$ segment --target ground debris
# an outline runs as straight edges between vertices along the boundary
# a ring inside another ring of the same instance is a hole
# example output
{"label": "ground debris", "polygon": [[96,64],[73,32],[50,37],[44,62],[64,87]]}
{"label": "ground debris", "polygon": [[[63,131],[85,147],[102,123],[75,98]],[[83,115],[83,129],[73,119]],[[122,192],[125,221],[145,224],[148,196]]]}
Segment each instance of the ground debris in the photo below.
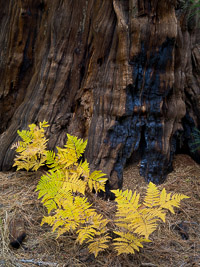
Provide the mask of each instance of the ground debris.
{"label": "ground debris", "polygon": [[[199,266],[200,258],[200,216],[199,212],[200,208],[200,166],[193,161],[189,156],[183,155],[177,155],[174,161],[174,171],[168,175],[166,182],[158,187],[161,191],[164,186],[168,192],[183,193],[191,198],[183,201],[180,209],[176,209],[176,215],[167,214],[166,224],[161,223],[157,230],[153,234],[150,238],[152,242],[147,244],[138,252],[133,255],[122,255],[118,256],[112,251],[112,246],[105,252],[100,254],[97,258],[87,255],[85,247],[74,243],[76,238],[74,234],[65,234],[56,239],[56,234],[52,232],[50,227],[46,225],[41,227],[40,224],[43,216],[47,214],[42,204],[37,198],[38,194],[34,191],[42,173],[12,172],[0,172],[0,179],[0,267],[32,267],[36,266],[81,267],[85,267],[89,266],[96,267],[132,267],[147,266],[172,267],[176,266],[189,267],[195,267]],[[24,221],[27,237],[23,242],[27,250],[21,246],[16,250],[10,249],[9,244],[9,223],[16,214]],[[130,189],[135,190],[143,196],[146,190],[147,185],[139,174],[139,164],[129,164],[124,171],[124,182],[123,189]],[[109,217],[111,212],[114,217],[115,206],[114,202],[110,201],[99,200],[93,196],[94,205],[103,213],[105,217]],[[180,232],[183,228],[180,224],[184,222],[187,227],[187,232],[189,239],[182,239]],[[173,228],[179,225],[179,230]]]}
{"label": "ground debris", "polygon": [[23,263],[27,263],[36,265],[37,266],[58,266],[58,264],[56,263],[49,262],[39,261],[32,259],[20,259],[19,261]]}

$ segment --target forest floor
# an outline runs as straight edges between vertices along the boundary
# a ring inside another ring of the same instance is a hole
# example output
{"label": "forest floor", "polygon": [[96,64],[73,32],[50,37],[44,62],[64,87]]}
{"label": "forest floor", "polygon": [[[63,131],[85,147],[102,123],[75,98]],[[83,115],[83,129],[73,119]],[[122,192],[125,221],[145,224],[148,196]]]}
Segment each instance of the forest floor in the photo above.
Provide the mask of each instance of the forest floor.
{"label": "forest floor", "polygon": [[[166,267],[170,266],[175,267],[195,267],[200,266],[200,166],[193,161],[188,155],[176,155],[173,165],[174,171],[168,175],[166,182],[159,187],[159,189],[166,188],[167,192],[183,193],[191,198],[182,201],[180,209],[176,209],[176,214],[168,214],[165,224],[161,223],[158,228],[150,237],[153,242],[145,244],[141,250],[133,255],[122,255],[118,256],[110,247],[106,252],[102,253],[95,259],[93,255],[89,255],[86,247],[75,244],[76,235],[64,235],[56,239],[56,235],[50,231],[50,227],[46,226],[40,226],[41,220],[46,211],[37,197],[36,186],[40,177],[41,173],[11,172],[0,172],[0,266],[33,267],[37,266],[78,267],[84,266],[105,267],[127,267],[131,266],[162,267]],[[129,164],[124,171],[124,182],[123,189],[129,189],[136,190],[144,195],[147,186],[143,178],[139,176],[139,164]],[[27,235],[23,244],[19,249],[14,249],[9,246],[9,223],[15,218],[19,218],[23,220],[25,225]],[[113,211],[114,201],[97,200],[96,204],[105,212],[106,216]]]}

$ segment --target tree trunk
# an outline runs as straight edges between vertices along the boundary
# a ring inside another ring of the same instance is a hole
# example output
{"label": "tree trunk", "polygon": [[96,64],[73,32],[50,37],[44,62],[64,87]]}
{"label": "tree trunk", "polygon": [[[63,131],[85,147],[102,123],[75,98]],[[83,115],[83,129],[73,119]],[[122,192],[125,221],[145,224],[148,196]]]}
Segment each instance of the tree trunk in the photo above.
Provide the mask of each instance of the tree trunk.
{"label": "tree trunk", "polygon": [[190,9],[184,9],[176,0],[88,0],[12,0],[6,1],[0,0],[0,84],[0,168],[5,171],[12,167],[15,152],[10,148],[17,139],[17,130],[27,128],[27,124],[47,120],[51,126],[48,131],[50,149],[61,146],[66,142],[66,132],[88,139],[86,157],[91,165],[91,169],[100,169],[108,175],[111,188],[122,187],[122,173],[127,159],[141,156],[141,173],[148,182],[161,183],[172,168],[172,161],[177,143],[189,153],[190,145],[190,135],[193,128],[200,125],[200,98],[199,94],[200,60],[199,32],[196,15],[191,17],[187,15]]}

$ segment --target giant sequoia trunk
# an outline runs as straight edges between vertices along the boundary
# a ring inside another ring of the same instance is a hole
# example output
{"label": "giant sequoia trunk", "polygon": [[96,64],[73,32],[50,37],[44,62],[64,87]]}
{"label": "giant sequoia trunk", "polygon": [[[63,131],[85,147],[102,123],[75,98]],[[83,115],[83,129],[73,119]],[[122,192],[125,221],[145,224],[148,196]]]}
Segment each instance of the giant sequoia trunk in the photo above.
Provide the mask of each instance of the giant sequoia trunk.
{"label": "giant sequoia trunk", "polygon": [[141,157],[141,173],[147,181],[162,182],[171,169],[173,156],[176,150],[177,139],[180,147],[183,142],[185,148],[189,149],[191,129],[200,124],[200,98],[199,94],[200,62],[200,50],[196,16],[189,18],[187,10],[174,0],[58,0],[51,1],[43,0],[0,0],[0,148],[0,168],[5,171],[12,166],[14,153],[10,146],[17,140],[17,129],[24,129],[31,123],[46,120],[51,124],[48,133],[50,141],[49,147],[62,146],[66,140],[66,132],[88,139],[86,155],[92,169],[101,169],[109,176],[110,186],[114,188],[121,186],[123,168],[128,158]]}

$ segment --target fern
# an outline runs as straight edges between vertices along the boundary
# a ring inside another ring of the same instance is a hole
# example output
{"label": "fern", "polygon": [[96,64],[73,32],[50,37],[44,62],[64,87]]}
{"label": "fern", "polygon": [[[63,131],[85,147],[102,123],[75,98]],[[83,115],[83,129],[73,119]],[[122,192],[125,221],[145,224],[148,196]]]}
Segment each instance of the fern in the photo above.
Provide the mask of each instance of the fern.
{"label": "fern", "polygon": [[106,234],[106,235],[98,237],[92,240],[90,240],[86,243],[90,243],[88,247],[89,248],[89,252],[94,254],[95,257],[97,257],[98,253],[102,251],[103,251],[108,248],[108,244],[107,244],[110,240],[110,238],[108,234]]}
{"label": "fern", "polygon": [[23,141],[18,142],[18,143],[13,145],[13,148],[17,146],[16,151],[16,152],[20,154],[15,157],[15,162],[13,166],[17,166],[17,170],[23,169],[36,171],[42,166],[45,165],[46,159],[47,150],[46,149],[46,145],[48,140],[45,137],[44,132],[45,134],[44,128],[48,126],[47,122],[45,121],[44,120],[42,124],[41,122],[39,127],[34,124],[29,125],[29,130],[27,130],[17,131],[19,136],[20,136]]}
{"label": "fern", "polygon": [[91,225],[83,227],[76,232],[78,235],[77,239],[76,241],[80,243],[82,245],[86,240],[90,240],[93,239],[96,234],[96,229],[92,226],[94,225]]}
{"label": "fern", "polygon": [[63,184],[64,178],[64,174],[60,171],[58,170],[55,172],[51,170],[47,174],[42,176],[37,186],[36,191],[39,191],[38,198],[42,198],[42,202],[45,207],[47,208],[49,214],[53,209],[55,209],[57,208],[56,201],[57,200],[59,195],[62,193],[64,194],[64,197],[69,197],[68,192],[66,191],[62,191]]}
{"label": "fern", "polygon": [[93,171],[89,177],[88,176],[87,182],[89,189],[89,191],[93,192],[92,191],[93,189],[97,192],[101,190],[105,192],[105,184],[107,180],[107,178],[105,178],[105,174],[100,171],[94,171],[94,173]]}
{"label": "fern", "polygon": [[170,194],[167,194],[165,188],[164,188],[161,193],[160,196],[160,208],[171,210],[169,211],[174,214],[175,213],[173,207],[180,207],[180,201],[187,198],[190,198],[182,194],[174,194],[172,197],[170,192]]}
{"label": "fern", "polygon": [[87,160],[83,161],[81,158],[86,148],[87,142],[67,134],[67,141],[64,148],[57,147],[57,153],[46,149],[47,140],[44,134],[44,128],[49,125],[45,121],[38,126],[34,124],[29,125],[29,130],[17,131],[22,140],[15,144],[18,154],[15,159],[15,166],[19,169],[36,170],[46,163],[50,170],[42,175],[36,189],[38,192],[38,197],[47,209],[48,215],[43,218],[41,224],[47,223],[52,227],[52,231],[57,233],[57,238],[66,232],[74,232],[77,236],[76,242],[82,244],[87,243],[89,252],[94,254],[96,258],[99,253],[108,248],[112,238],[108,234],[111,225],[114,225],[115,233],[118,237],[114,238],[113,245],[118,254],[125,253],[134,253],[142,247],[144,242],[150,242],[149,237],[157,228],[159,221],[165,221],[167,211],[174,213],[174,207],[180,207],[180,201],[188,197],[181,194],[167,194],[165,188],[160,192],[155,184],[149,183],[145,197],[143,202],[140,202],[140,194],[134,193],[130,190],[112,190],[116,197],[117,209],[115,220],[109,220],[97,212],[87,198],[86,195],[94,190],[97,194],[100,190],[105,191],[105,184],[107,180],[104,173],[97,170],[91,173]]}
{"label": "fern", "polygon": [[56,156],[54,151],[47,151],[46,158],[46,164],[49,166],[47,167],[51,167],[54,163],[55,159],[55,155]]}
{"label": "fern", "polygon": [[87,142],[77,138],[68,134],[67,137],[68,137],[66,145],[62,148],[57,147],[58,151],[56,155],[53,151],[47,151],[46,158],[46,162],[50,170],[47,174],[42,176],[39,182],[36,190],[39,191],[38,198],[42,198],[43,205],[47,208],[48,213],[54,211],[54,215],[50,215],[43,218],[42,224],[47,223],[52,226],[52,230],[57,232],[57,237],[66,232],[67,231],[75,231],[77,234],[77,241],[81,244],[84,242],[90,242],[89,249],[96,255],[105,247],[108,239],[107,230],[107,226],[108,220],[103,218],[102,215],[97,214],[84,196],[87,190],[91,192],[94,188],[97,191],[101,190],[105,191],[105,183],[106,181],[105,174],[100,171],[95,171],[90,174],[89,165],[87,161],[78,161],[84,152]]}
{"label": "fern", "polygon": [[147,239],[151,233],[156,229],[157,225],[156,223],[157,219],[148,212],[146,208],[139,209],[140,206],[139,201],[139,193],[137,196],[136,191],[132,196],[132,192],[127,190],[123,192],[118,190],[117,189],[117,193],[114,189],[113,191],[116,195],[116,201],[118,204],[118,209],[116,215],[117,219],[116,220],[116,225],[120,227],[122,227],[126,229],[130,229],[135,233],[139,234],[140,235],[144,235]]}
{"label": "fern", "polygon": [[74,153],[76,156],[76,160],[78,160],[84,152],[87,145],[87,141],[83,142],[83,140],[82,139],[78,139],[76,136],[72,136],[68,134],[67,133],[68,140],[67,144],[65,146],[68,150],[70,153],[68,154],[70,154]]}
{"label": "fern", "polygon": [[151,208],[155,206],[159,205],[160,197],[160,193],[157,187],[152,183],[150,183],[147,189],[147,193],[145,198],[144,199],[144,205]]}
{"label": "fern", "polygon": [[140,204],[139,201],[140,195],[135,192],[133,194],[131,190],[122,191],[120,190],[111,190],[116,194],[117,210],[115,222],[120,230],[115,232],[115,233],[121,237],[114,239],[114,245],[119,254],[124,253],[134,253],[134,250],[138,250],[141,246],[141,242],[149,242],[149,236],[157,229],[158,223],[160,219],[165,222],[166,210],[170,210],[173,214],[174,212],[173,207],[179,207],[180,201],[188,197],[184,195],[180,194],[174,194],[172,197],[171,194],[167,194],[165,189],[160,193],[157,187],[151,181],[148,186],[147,191],[143,204]]}
{"label": "fern", "polygon": [[127,233],[116,231],[113,232],[121,237],[119,237],[114,239],[114,246],[116,251],[117,249],[118,255],[124,253],[129,253],[134,254],[136,249],[138,252],[140,247],[143,248],[142,242],[150,242],[150,240],[143,238],[139,238],[135,235],[129,232]]}
{"label": "fern", "polygon": [[48,152],[47,164],[50,168],[55,169],[64,169],[68,168],[73,165],[77,165],[77,162],[84,152],[87,144],[87,141],[84,142],[82,139],[78,139],[78,138],[69,134],[67,134],[67,138],[68,137],[66,145],[65,144],[64,148],[57,147],[58,152],[56,156],[55,155],[53,152]]}

